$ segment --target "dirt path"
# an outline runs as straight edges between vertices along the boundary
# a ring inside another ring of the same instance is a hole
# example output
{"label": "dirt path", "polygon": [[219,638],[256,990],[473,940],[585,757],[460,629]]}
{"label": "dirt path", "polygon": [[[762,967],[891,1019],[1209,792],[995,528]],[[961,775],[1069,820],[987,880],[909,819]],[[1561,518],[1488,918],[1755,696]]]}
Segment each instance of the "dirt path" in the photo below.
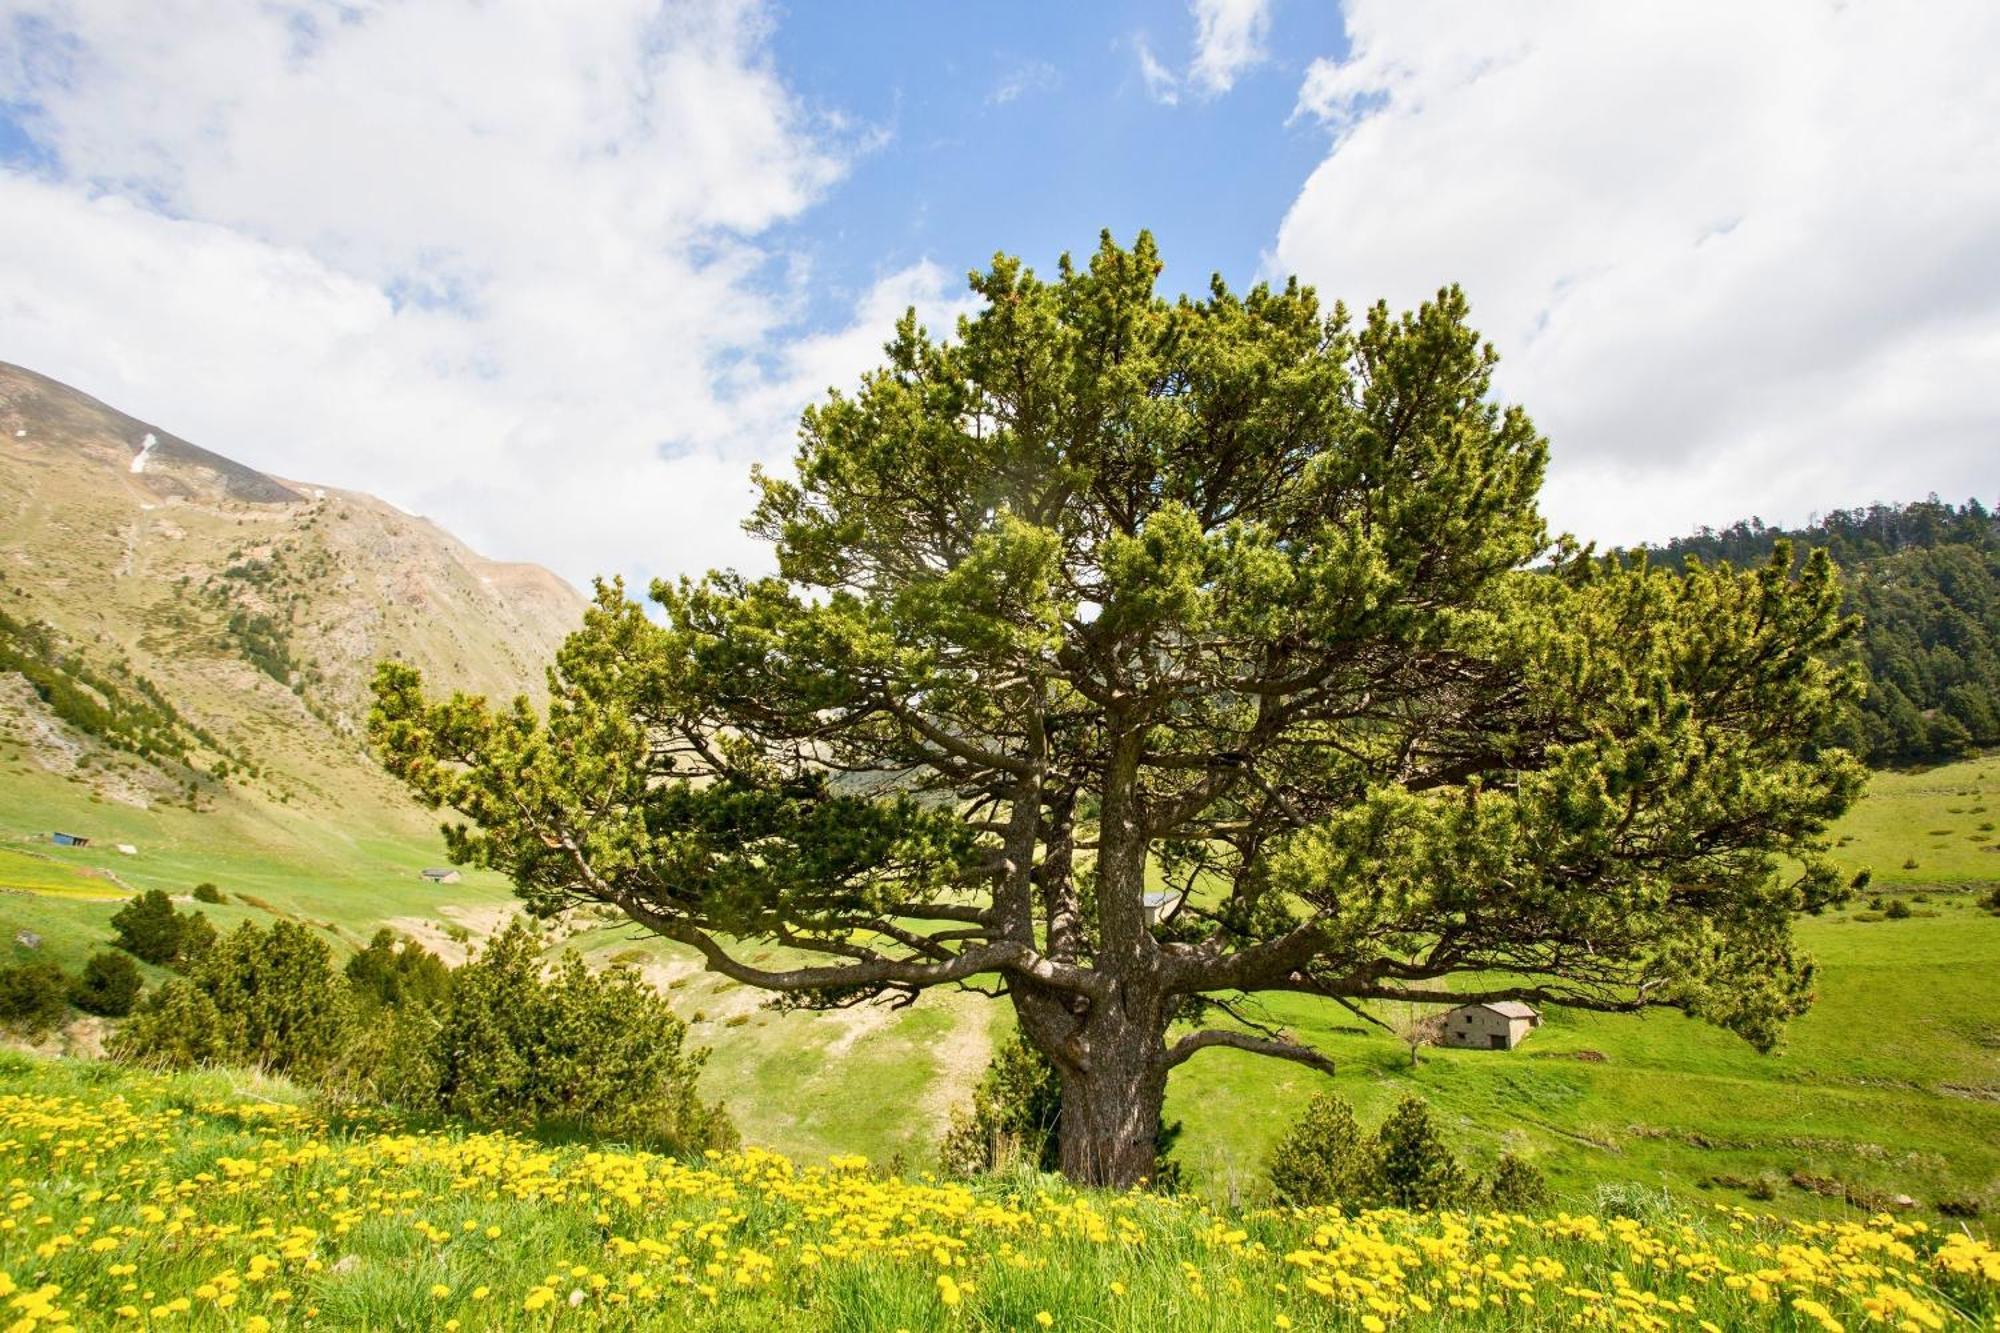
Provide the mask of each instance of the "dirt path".
{"label": "dirt path", "polygon": [[949,1123],[952,1112],[966,1103],[992,1057],[992,1004],[980,997],[964,995],[938,999],[951,1009],[953,1021],[945,1035],[929,1049],[937,1069],[919,1104],[919,1111],[939,1134]]}
{"label": "dirt path", "polygon": [[[443,905],[438,909],[445,921],[430,917],[406,916],[385,919],[384,925],[403,934],[453,967],[461,965],[488,940],[502,931],[519,910],[517,905],[509,903],[477,906]],[[456,938],[452,930],[454,925],[463,929],[465,939]]]}

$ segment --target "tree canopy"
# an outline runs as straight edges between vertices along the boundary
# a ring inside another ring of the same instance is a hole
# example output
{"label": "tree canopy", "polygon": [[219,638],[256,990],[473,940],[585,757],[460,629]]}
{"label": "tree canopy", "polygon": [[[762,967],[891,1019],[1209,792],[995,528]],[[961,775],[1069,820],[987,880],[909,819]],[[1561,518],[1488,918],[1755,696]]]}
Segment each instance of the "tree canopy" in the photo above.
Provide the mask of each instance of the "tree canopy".
{"label": "tree canopy", "polygon": [[971,281],[983,304],[946,341],[904,318],[878,370],[805,412],[792,470],[761,474],[749,530],[770,544],[776,571],[655,582],[651,616],[611,581],[552,667],[548,708],[427,697],[410,668],[383,666],[371,731],[390,767],[426,799],[462,816],[446,830],[454,856],[505,870],[536,909],[598,901],[699,952],[709,968],[802,1005],[908,1001],[938,985],[1002,995],[1062,1078],[1061,1165],[1075,1178],[1125,1185],[1150,1173],[1167,1072],[1205,1048],[1228,1047],[1331,1068],[1328,1056],[1255,1024],[1237,1002],[1253,992],[1294,991],[1346,1005],[1515,998],[1609,1010],[1676,1007],[1769,1046],[1812,992],[1789,922],[1840,893],[1818,837],[1859,789],[1854,760],[1810,742],[1857,680],[1831,659],[1850,632],[1831,562],[1779,552],[1758,567],[1625,565],[1550,537],[1536,507],[1547,447],[1524,411],[1491,394],[1495,353],[1474,334],[1457,288],[1401,316],[1378,304],[1357,319],[1297,283],[1166,299],[1153,240],[1144,235],[1043,278],[1004,255]]}

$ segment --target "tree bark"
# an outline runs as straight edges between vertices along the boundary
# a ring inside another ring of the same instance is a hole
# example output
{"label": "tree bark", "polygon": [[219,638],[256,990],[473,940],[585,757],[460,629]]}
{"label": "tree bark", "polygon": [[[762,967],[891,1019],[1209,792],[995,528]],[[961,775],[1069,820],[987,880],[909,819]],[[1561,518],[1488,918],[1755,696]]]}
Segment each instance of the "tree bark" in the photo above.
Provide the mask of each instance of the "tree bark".
{"label": "tree bark", "polygon": [[[1137,1186],[1153,1177],[1167,1081],[1161,1029],[1117,1013],[1094,1017],[1085,1025],[1080,1064],[1061,1063],[1060,1169],[1073,1182],[1116,1189]],[[1118,1010],[1115,1002],[1102,1009]]]}

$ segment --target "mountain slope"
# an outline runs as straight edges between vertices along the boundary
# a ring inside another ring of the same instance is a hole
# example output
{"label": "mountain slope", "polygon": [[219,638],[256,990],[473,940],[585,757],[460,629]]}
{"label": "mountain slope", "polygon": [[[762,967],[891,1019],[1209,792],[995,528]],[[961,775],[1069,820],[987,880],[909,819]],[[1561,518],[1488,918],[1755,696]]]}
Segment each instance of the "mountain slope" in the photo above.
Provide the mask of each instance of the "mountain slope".
{"label": "mountain slope", "polygon": [[400,825],[420,818],[367,757],[360,738],[373,663],[391,655],[411,661],[441,685],[490,694],[540,693],[542,669],[585,605],[579,593],[543,568],[487,561],[432,524],[367,495],[273,477],[217,455],[39,374],[0,362],[0,741],[25,764],[81,782],[102,799],[138,804],[276,803],[326,811],[378,810]]}

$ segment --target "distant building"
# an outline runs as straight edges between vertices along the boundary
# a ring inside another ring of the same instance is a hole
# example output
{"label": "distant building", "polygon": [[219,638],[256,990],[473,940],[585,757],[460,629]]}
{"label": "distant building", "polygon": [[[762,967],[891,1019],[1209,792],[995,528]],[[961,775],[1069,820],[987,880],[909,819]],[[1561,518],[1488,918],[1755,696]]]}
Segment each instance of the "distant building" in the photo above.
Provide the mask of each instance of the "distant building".
{"label": "distant building", "polygon": [[83,836],[60,832],[53,832],[50,838],[55,845],[83,847],[89,844],[90,838]]}
{"label": "distant building", "polygon": [[1147,892],[1142,895],[1142,903],[1146,923],[1149,928],[1159,925],[1162,919],[1173,911],[1179,904],[1180,894],[1167,892]]}
{"label": "distant building", "polygon": [[115,845],[115,849],[120,853],[128,856],[137,855],[138,850],[135,845],[127,843],[120,843]]}
{"label": "distant building", "polygon": [[33,931],[26,929],[20,929],[14,937],[16,944],[26,949],[35,950],[40,948],[42,943],[42,937]]}
{"label": "distant building", "polygon": [[1517,1001],[1500,1001],[1491,1003],[1463,1005],[1450,1011],[1445,1015],[1441,1044],[1452,1047],[1506,1050],[1514,1049],[1541,1021],[1540,1015],[1530,1005]]}
{"label": "distant building", "polygon": [[456,868],[427,868],[420,872],[422,878],[433,883],[444,884],[454,884],[461,881],[461,873]]}

